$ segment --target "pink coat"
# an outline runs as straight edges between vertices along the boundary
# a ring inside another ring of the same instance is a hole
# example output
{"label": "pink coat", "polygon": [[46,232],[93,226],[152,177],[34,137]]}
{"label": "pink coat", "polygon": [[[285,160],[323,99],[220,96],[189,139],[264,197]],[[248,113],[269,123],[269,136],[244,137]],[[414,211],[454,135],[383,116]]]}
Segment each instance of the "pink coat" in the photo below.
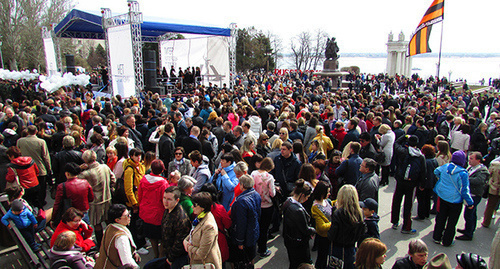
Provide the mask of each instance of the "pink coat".
{"label": "pink coat", "polygon": [[163,205],[163,196],[165,189],[169,187],[168,181],[163,177],[151,174],[148,174],[143,177],[140,183],[138,191],[139,209],[139,217],[145,222],[149,224],[157,225],[161,225],[161,222],[163,215],[165,209]]}

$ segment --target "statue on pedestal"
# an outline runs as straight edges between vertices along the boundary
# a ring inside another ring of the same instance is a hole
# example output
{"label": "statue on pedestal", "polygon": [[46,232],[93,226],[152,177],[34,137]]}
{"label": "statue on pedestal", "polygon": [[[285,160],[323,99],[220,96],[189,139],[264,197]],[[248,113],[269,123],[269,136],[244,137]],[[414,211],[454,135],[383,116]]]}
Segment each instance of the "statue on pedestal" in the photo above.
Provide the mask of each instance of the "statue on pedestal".
{"label": "statue on pedestal", "polygon": [[325,57],[328,61],[328,59],[336,60],[338,57],[337,53],[339,52],[339,47],[338,47],[334,37],[330,38],[327,39],[325,53]]}

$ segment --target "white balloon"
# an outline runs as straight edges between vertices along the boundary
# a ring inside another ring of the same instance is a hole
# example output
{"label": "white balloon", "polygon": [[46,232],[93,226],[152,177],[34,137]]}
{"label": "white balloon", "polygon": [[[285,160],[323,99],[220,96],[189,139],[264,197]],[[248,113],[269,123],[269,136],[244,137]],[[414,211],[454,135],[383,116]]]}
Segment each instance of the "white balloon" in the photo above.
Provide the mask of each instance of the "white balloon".
{"label": "white balloon", "polygon": [[53,92],[57,90],[62,87],[72,85],[80,85],[84,86],[90,83],[90,76],[85,74],[81,74],[76,76],[71,73],[66,73],[62,75],[58,73],[49,77],[43,76],[38,76],[41,82],[40,87],[50,92]]}

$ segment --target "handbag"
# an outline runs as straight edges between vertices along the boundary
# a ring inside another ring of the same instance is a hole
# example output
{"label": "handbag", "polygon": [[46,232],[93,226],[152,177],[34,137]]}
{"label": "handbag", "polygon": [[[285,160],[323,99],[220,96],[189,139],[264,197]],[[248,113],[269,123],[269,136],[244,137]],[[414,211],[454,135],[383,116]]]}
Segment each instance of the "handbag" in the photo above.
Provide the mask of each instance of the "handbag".
{"label": "handbag", "polygon": [[[327,256],[327,269],[343,269],[344,267],[344,261],[343,263],[344,255],[344,248],[342,251],[342,259],[340,259],[336,257],[331,253]],[[333,253],[333,242],[331,245],[331,250]]]}
{"label": "handbag", "polygon": [[381,152],[377,152],[374,157],[374,160],[379,164],[384,163],[386,159],[386,156],[384,152],[382,150]]}
{"label": "handbag", "polygon": [[62,184],[63,192],[62,203],[59,207],[57,211],[54,215],[53,220],[54,225],[57,226],[62,219],[63,214],[71,207],[72,207],[72,203],[71,199],[68,198],[66,194],[65,182],[63,183]]}
{"label": "handbag", "polygon": [[15,168],[9,167],[13,170],[15,177],[15,181],[11,182],[6,181],[6,187],[5,189],[11,188],[15,186],[20,186],[22,188],[21,184],[20,183],[19,177],[17,173],[17,170]]}
{"label": "handbag", "polygon": [[[121,204],[125,205],[126,204],[128,200],[125,192],[124,181],[123,175],[121,178],[117,179],[116,185],[112,197],[112,203],[115,204]],[[125,167],[124,171],[129,168],[129,167],[133,169],[133,178],[135,178],[135,170],[132,166],[129,166]]]}

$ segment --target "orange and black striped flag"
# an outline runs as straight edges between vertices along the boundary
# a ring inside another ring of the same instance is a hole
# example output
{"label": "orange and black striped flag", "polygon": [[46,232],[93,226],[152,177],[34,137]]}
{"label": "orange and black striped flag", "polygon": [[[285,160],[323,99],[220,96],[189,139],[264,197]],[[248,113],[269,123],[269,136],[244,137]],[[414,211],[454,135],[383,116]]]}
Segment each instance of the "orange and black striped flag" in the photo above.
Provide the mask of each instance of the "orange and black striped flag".
{"label": "orange and black striped flag", "polygon": [[422,19],[416,29],[409,43],[408,56],[412,56],[418,54],[427,53],[431,52],[428,42],[429,42],[429,38],[433,24],[438,23],[442,21],[444,17],[444,0],[434,0],[433,2],[424,15]]}

